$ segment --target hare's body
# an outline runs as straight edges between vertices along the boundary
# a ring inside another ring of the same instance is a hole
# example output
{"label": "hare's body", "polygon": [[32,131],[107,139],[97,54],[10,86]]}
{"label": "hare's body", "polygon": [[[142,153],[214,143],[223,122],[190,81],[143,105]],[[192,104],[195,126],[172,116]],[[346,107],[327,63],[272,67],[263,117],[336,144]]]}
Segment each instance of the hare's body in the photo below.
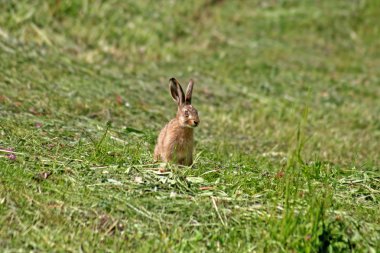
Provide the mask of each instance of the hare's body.
{"label": "hare's body", "polygon": [[193,129],[191,128],[181,127],[177,119],[173,119],[162,129],[158,138],[157,144],[155,148],[154,158],[156,161],[161,160],[165,162],[173,162],[184,165],[190,166],[193,162],[192,159],[194,144]]}
{"label": "hare's body", "polygon": [[194,136],[194,129],[199,123],[199,119],[197,111],[191,104],[191,100],[193,84],[192,79],[189,84],[185,95],[180,85],[176,79],[172,78],[170,81],[170,88],[172,97],[178,104],[177,116],[169,122],[160,132],[154,152],[154,161],[173,162],[182,165],[190,166],[193,162]]}

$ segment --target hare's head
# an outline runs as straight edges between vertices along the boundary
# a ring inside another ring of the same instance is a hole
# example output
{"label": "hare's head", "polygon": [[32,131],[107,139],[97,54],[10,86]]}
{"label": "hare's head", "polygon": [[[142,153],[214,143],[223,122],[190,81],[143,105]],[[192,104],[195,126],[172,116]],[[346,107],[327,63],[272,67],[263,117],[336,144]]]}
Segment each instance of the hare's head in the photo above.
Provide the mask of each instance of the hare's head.
{"label": "hare's head", "polygon": [[200,121],[199,120],[198,113],[196,109],[191,105],[192,92],[194,83],[193,80],[190,80],[185,94],[180,84],[175,78],[171,78],[169,82],[170,89],[171,95],[174,100],[178,105],[177,118],[181,126],[193,128],[198,126]]}

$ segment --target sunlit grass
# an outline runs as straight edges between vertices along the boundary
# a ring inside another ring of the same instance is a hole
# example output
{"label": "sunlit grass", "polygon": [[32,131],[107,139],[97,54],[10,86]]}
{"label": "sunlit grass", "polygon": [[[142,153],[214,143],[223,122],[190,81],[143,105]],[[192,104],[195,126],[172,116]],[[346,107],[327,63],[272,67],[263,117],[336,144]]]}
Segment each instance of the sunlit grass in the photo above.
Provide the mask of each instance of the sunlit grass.
{"label": "sunlit grass", "polygon": [[[0,246],[5,252],[24,251],[178,252],[350,252],[375,252],[380,250],[380,186],[379,157],[380,143],[379,28],[378,19],[380,8],[378,1],[320,1],[315,3],[308,1],[163,1],[109,1],[7,1],[0,4]],[[174,76],[184,84],[191,78],[196,79],[193,103],[200,112],[201,124],[196,131],[196,161],[193,168],[170,166],[164,172],[152,163],[152,153],[158,132],[175,113],[176,107],[169,95],[168,79]]]}

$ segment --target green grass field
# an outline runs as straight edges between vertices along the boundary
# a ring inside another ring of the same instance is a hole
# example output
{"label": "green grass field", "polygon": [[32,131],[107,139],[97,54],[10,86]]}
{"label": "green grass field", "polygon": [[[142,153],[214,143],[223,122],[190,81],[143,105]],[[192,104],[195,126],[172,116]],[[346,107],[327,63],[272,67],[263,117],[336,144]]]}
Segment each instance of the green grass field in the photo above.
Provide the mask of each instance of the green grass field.
{"label": "green grass field", "polygon": [[[347,0],[298,1],[294,0],[242,1],[213,0],[195,1],[116,1],[87,0],[21,1],[0,1],[0,252],[380,252],[380,0]],[[174,76],[185,86],[190,78],[196,79],[192,103],[199,111],[201,122],[195,133],[196,142],[195,163],[192,168],[171,165],[161,174],[153,162],[153,150],[159,130],[175,115],[176,107],[169,94],[168,79]]]}

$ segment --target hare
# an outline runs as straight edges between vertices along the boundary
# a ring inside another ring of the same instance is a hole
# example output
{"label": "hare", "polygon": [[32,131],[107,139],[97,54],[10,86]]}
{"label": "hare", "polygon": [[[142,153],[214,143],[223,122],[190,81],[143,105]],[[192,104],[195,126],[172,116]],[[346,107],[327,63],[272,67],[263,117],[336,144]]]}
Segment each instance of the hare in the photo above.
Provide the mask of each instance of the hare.
{"label": "hare", "polygon": [[178,106],[176,117],[169,122],[160,132],[154,152],[154,159],[156,162],[160,160],[164,162],[171,162],[188,166],[192,165],[193,161],[193,157],[194,139],[193,134],[194,128],[199,125],[199,119],[197,110],[191,105],[192,92],[194,83],[193,80],[190,80],[185,94],[180,84],[175,78],[171,78],[169,81],[170,92],[172,97]]}

